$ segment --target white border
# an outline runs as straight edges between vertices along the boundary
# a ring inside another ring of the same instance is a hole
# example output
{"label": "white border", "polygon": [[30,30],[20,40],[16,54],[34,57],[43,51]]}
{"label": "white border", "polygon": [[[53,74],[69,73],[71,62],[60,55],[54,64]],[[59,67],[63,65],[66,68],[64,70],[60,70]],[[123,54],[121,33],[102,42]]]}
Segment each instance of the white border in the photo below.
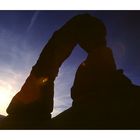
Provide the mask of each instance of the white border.
{"label": "white border", "polygon": [[[129,1],[131,0],[0,0],[0,10],[139,10],[140,8],[139,1],[137,0]],[[139,140],[140,138],[140,131],[132,131],[134,130],[128,131],[129,130],[121,131],[110,131],[112,130],[104,131],[106,130],[100,131],[102,130],[96,131],[98,130],[86,131],[52,131],[48,130],[44,131],[15,131],[5,131],[1,130],[0,133],[0,139],[5,140],[26,140],[24,139],[31,140],[60,140],[89,140],[118,140],[122,139],[123,140],[125,139],[130,140],[134,139],[135,140]]]}
{"label": "white border", "polygon": [[26,131],[14,131],[11,130],[7,131],[0,131],[0,139],[5,140],[41,140],[139,140],[140,138],[140,131],[133,131],[127,130],[123,131],[113,130],[88,130],[82,131],[84,130],[79,131],[79,130],[72,131],[64,130],[66,131],[54,130],[41,130],[35,131],[30,130]]}
{"label": "white border", "polygon": [[85,10],[138,10],[140,9],[139,0],[0,0],[0,10],[82,10],[80,9]]}

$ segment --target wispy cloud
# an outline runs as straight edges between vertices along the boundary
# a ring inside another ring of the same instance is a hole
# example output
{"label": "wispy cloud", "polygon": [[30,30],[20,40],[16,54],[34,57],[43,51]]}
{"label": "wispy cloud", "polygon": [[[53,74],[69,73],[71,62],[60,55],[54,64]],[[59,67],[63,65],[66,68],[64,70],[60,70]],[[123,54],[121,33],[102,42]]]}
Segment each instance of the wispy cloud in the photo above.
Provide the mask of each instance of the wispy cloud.
{"label": "wispy cloud", "polygon": [[28,33],[34,24],[38,16],[39,12],[40,11],[36,11],[33,15],[27,28],[27,31]]}
{"label": "wispy cloud", "polygon": [[12,98],[20,89],[26,78],[31,68],[33,61],[33,59],[31,58],[35,57],[33,53],[29,51],[28,46],[29,48],[29,44],[27,43],[26,42],[26,47],[23,45],[25,45],[22,40],[22,38],[20,35],[16,34],[12,31],[8,30],[4,28],[0,28],[0,59],[1,57],[0,62],[0,114],[6,115],[6,109]]}

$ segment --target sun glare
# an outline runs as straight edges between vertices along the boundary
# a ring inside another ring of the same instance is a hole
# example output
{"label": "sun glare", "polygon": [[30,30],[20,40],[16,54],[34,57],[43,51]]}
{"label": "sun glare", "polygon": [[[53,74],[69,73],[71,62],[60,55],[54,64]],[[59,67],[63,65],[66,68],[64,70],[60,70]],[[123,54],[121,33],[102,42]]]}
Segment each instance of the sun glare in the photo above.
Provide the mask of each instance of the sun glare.
{"label": "sun glare", "polygon": [[8,83],[1,81],[0,82],[0,114],[3,115],[7,115],[6,111],[6,107],[7,109],[9,102],[10,104],[10,100],[11,100],[13,95],[12,92],[12,85],[11,87]]}

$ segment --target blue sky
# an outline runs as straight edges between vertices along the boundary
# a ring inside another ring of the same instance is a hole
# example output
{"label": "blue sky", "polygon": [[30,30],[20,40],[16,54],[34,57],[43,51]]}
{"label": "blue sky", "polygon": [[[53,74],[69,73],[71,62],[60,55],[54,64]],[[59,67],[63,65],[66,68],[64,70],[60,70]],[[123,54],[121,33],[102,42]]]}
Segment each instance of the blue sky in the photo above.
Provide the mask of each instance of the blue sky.
{"label": "blue sky", "polygon": [[[36,62],[43,47],[51,36],[55,30],[59,29],[64,23],[72,17],[78,14],[84,13],[88,13],[101,19],[105,24],[107,28],[108,32],[107,41],[108,41],[108,45],[113,51],[114,56],[118,69],[123,69],[125,74],[132,80],[134,84],[140,85],[140,46],[139,36],[140,36],[140,11],[0,11],[0,114],[6,114],[6,109],[12,98],[20,89],[29,74],[32,67]],[[75,73],[78,66],[86,57],[87,55],[78,45],[74,50],[70,57],[64,62],[60,69],[59,74],[55,81],[55,106],[54,110],[53,115],[56,115],[70,106],[71,106],[70,91],[74,78]]]}

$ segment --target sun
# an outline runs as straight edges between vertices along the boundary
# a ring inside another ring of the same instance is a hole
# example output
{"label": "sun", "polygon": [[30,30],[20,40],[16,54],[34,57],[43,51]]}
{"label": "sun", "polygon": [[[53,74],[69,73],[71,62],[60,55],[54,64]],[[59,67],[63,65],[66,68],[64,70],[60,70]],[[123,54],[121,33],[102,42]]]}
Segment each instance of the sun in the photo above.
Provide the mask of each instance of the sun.
{"label": "sun", "polygon": [[7,115],[6,110],[6,109],[8,106],[13,96],[12,92],[13,90],[11,85],[1,80],[0,81],[0,115]]}

